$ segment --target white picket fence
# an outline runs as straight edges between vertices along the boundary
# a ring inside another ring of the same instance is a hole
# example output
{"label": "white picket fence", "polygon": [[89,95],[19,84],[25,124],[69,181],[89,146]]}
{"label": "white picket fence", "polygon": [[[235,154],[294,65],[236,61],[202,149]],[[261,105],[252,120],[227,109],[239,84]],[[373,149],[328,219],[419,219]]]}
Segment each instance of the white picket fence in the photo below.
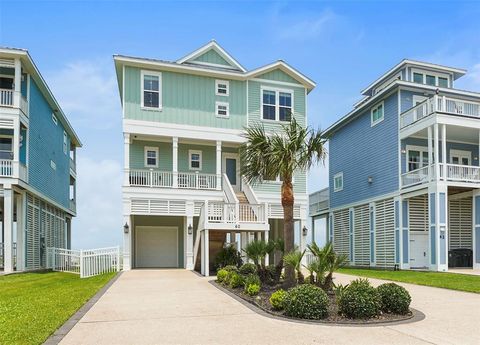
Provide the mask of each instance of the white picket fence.
{"label": "white picket fence", "polygon": [[47,268],[57,271],[75,273],[80,275],[80,278],[85,278],[94,276],[109,272],[120,271],[121,264],[120,255],[120,247],[114,247],[86,250],[74,250],[50,247],[47,250]]}

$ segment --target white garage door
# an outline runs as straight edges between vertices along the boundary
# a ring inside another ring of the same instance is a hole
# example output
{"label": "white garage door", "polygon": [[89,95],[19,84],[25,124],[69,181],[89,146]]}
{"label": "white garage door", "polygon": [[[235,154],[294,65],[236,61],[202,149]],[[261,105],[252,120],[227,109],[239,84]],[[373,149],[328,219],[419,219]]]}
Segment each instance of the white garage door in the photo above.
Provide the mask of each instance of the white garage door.
{"label": "white garage door", "polygon": [[136,267],[153,268],[159,268],[178,267],[178,228],[174,227],[165,227],[139,226],[136,229],[136,244],[135,248],[136,254]]}

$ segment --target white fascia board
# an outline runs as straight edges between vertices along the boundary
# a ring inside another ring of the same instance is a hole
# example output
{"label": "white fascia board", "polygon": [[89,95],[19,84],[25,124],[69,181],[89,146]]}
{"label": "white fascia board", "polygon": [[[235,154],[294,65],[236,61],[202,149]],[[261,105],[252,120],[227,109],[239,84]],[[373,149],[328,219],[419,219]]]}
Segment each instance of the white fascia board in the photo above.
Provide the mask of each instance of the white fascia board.
{"label": "white fascia board", "polygon": [[126,119],[123,122],[123,130],[125,133],[150,135],[157,136],[174,137],[212,141],[212,140],[225,142],[242,143],[247,140],[243,137],[244,130],[236,130],[219,128],[195,126],[174,124],[155,122]]}

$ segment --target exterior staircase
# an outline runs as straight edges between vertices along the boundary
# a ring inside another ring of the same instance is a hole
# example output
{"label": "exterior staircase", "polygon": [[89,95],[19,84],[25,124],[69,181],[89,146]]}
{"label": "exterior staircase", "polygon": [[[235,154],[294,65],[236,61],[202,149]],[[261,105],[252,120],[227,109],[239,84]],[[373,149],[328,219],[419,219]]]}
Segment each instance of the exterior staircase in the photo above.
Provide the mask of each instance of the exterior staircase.
{"label": "exterior staircase", "polygon": [[235,194],[240,204],[248,204],[249,202],[244,192],[242,191],[238,192],[235,192]]}

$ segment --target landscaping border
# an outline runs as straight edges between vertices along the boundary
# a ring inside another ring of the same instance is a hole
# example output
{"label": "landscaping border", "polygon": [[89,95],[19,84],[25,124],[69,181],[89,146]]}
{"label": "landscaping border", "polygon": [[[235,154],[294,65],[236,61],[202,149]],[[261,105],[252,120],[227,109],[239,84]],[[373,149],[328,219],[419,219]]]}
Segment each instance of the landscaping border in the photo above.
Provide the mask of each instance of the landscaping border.
{"label": "landscaping border", "polygon": [[62,340],[69,332],[79,321],[93,306],[105,293],[121,275],[123,271],[120,271],[106,284],[68,319],[66,322],[51,335],[47,339],[44,343],[44,345],[55,345],[59,344]]}
{"label": "landscaping border", "polygon": [[426,318],[425,314],[420,311],[410,307],[412,314],[407,316],[403,319],[397,320],[371,321],[358,321],[332,322],[321,320],[298,319],[285,316],[281,316],[261,307],[257,304],[241,296],[234,293],[220,284],[219,284],[214,280],[210,280],[209,283],[218,289],[222,291],[256,313],[269,318],[290,322],[325,325],[352,327],[377,327],[389,325],[395,325],[412,323],[421,321]]}

